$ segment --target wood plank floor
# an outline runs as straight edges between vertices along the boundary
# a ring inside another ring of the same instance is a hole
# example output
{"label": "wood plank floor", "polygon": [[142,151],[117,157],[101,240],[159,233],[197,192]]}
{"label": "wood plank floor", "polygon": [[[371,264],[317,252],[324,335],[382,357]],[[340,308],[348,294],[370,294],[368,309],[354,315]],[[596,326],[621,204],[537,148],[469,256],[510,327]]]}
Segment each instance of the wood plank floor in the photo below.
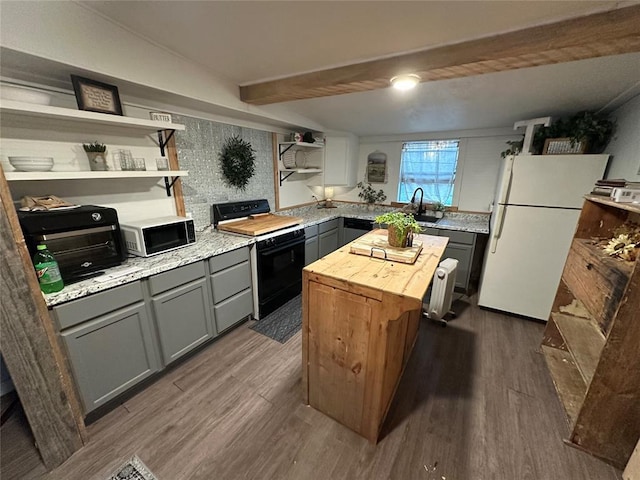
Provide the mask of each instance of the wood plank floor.
{"label": "wood plank floor", "polygon": [[445,328],[423,320],[415,349],[384,427],[382,439],[377,447],[301,402],[301,334],[282,345],[249,329],[247,323],[191,358],[88,427],[91,442],[59,468],[47,474],[29,444],[29,438],[16,418],[2,428],[2,479],[103,480],[130,456],[137,454],[160,480],[197,479],[266,479],[299,480],[328,479],[453,480],[480,479],[517,480],[604,480],[621,478],[620,472],[604,463],[562,443],[569,430],[539,348],[543,325],[476,308],[472,300],[465,297],[453,305],[460,315]]}

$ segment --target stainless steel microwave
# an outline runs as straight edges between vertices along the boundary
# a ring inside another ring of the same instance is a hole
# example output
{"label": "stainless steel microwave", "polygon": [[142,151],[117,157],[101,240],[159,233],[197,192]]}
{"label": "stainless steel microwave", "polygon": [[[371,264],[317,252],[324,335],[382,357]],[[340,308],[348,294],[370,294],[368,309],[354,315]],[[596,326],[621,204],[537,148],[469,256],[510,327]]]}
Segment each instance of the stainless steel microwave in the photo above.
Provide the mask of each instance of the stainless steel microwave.
{"label": "stainless steel microwave", "polygon": [[120,225],[125,245],[129,253],[143,257],[147,257],[181,248],[196,242],[194,223],[192,219],[176,216],[167,216],[132,222],[122,223]]}

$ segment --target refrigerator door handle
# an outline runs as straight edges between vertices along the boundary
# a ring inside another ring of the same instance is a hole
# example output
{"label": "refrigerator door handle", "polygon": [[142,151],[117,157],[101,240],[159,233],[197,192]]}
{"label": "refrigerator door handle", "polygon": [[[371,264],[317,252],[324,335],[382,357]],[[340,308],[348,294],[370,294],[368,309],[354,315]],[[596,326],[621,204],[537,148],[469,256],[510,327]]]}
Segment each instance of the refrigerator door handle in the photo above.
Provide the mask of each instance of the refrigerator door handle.
{"label": "refrigerator door handle", "polygon": [[496,201],[497,204],[506,204],[508,199],[508,195],[510,188],[512,180],[513,170],[513,165],[515,160],[515,156],[508,156],[505,158],[504,171],[501,184],[499,186],[498,195]]}
{"label": "refrigerator door handle", "polygon": [[505,213],[505,206],[498,204],[495,213],[496,217],[491,237],[490,244],[490,252],[495,253],[497,248],[497,244],[501,234],[503,226]]}

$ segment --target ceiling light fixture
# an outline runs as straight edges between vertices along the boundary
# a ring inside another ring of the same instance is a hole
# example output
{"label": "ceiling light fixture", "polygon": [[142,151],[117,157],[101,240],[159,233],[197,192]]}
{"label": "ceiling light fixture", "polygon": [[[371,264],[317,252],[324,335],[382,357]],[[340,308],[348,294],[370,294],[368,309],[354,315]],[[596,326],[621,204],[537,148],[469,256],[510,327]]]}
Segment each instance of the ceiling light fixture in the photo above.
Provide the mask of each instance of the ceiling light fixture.
{"label": "ceiling light fixture", "polygon": [[395,89],[402,90],[409,90],[415,87],[421,80],[419,76],[415,74],[407,74],[403,75],[394,76],[390,81],[392,85]]}

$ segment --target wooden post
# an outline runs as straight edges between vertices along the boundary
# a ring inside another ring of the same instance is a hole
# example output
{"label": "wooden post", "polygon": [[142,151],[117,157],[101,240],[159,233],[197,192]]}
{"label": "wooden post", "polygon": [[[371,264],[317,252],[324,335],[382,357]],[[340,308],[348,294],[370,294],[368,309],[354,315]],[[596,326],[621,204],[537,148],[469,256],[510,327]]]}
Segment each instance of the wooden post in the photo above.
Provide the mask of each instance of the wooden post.
{"label": "wooden post", "polygon": [[60,465],[76,451],[82,447],[86,436],[85,427],[76,393],[66,366],[66,361],[61,349],[37,281],[12,201],[3,169],[0,166],[0,267],[2,282],[0,290],[0,348],[27,417],[45,467],[50,470]]}
{"label": "wooden post", "polygon": [[[172,187],[174,200],[176,208],[176,214],[179,216],[186,216],[186,209],[184,203],[183,191],[181,183],[181,179],[178,179]],[[167,145],[167,153],[169,161],[169,170],[180,170],[175,139],[175,133],[170,139]]]}

